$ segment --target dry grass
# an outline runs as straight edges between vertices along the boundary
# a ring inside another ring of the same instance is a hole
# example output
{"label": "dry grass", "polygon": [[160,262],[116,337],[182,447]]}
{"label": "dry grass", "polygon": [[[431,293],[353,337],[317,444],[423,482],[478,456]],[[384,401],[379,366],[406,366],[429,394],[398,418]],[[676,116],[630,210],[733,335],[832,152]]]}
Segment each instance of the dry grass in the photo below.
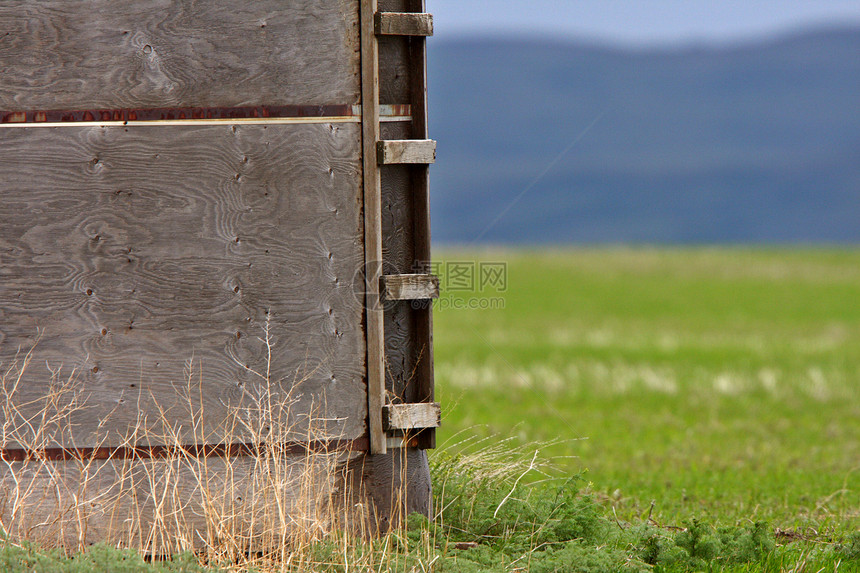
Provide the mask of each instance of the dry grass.
{"label": "dry grass", "polygon": [[[4,367],[0,381],[0,447],[27,452],[23,459],[4,458],[0,487],[0,528],[7,542],[15,544],[30,542],[75,553],[99,541],[153,556],[193,551],[202,563],[215,564],[237,570],[280,571],[326,570],[337,563],[369,570],[380,570],[393,553],[385,545],[401,547],[403,541],[396,530],[370,543],[382,543],[382,550],[365,548],[377,529],[373,509],[355,479],[353,466],[361,454],[315,448],[296,454],[296,427],[302,428],[308,442],[322,443],[339,437],[330,435],[331,420],[324,416],[325,403],[316,405],[310,412],[295,413],[292,391],[280,392],[270,378],[271,346],[268,334],[262,340],[270,352],[265,371],[253,372],[260,383],[245,391],[241,403],[213,430],[204,408],[202,366],[188,361],[184,384],[169,405],[158,404],[153,397],[145,397],[156,406],[140,413],[135,421],[119,435],[108,416],[101,420],[95,448],[67,449],[75,434],[74,420],[91,410],[75,371],[47,370],[48,385],[34,366],[35,346]],[[207,444],[240,444],[229,455],[199,455]],[[23,400],[21,389],[34,382],[48,390],[36,399]],[[396,500],[394,522],[401,523],[403,519]],[[64,447],[66,460],[56,461],[56,453]]]}

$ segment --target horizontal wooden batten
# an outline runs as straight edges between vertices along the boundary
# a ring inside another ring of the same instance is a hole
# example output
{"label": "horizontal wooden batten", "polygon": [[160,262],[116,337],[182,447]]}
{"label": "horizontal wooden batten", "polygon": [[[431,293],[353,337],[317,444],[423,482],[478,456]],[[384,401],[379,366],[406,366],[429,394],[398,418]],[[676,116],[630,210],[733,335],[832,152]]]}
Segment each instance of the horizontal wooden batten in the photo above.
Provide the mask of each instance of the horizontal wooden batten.
{"label": "horizontal wooden batten", "polygon": [[[325,106],[269,106],[222,108],[177,108],[94,110],[83,110],[63,111],[57,110],[35,111],[0,111],[0,127],[53,127],[91,125],[107,126],[168,125],[268,124],[357,123],[361,122],[361,105],[329,105]],[[380,105],[380,122],[411,121],[411,106],[407,104]]]}
{"label": "horizontal wooden batten", "polygon": [[383,426],[386,431],[399,430],[412,430],[439,427],[441,422],[441,409],[439,403],[428,403],[393,404],[383,407]]}
{"label": "horizontal wooden batten", "polygon": [[115,447],[89,447],[47,448],[35,450],[8,448],[0,450],[0,460],[7,462],[20,462],[32,460],[49,460],[53,461],[127,459],[162,459],[172,457],[184,458],[189,457],[199,458],[218,457],[224,458],[250,456],[272,451],[277,451],[284,454],[300,454],[342,451],[361,452],[369,450],[369,442],[366,436],[351,440],[330,440],[296,441],[277,444],[232,443],[228,444],[198,444],[174,446],[160,445],[146,445]]}
{"label": "horizontal wooden batten", "polygon": [[403,274],[399,275],[386,275],[381,278],[381,289],[383,300],[419,300],[434,299],[439,297],[440,288],[439,286],[440,282],[438,277],[430,274]]}
{"label": "horizontal wooden batten", "polygon": [[436,141],[432,140],[385,140],[377,142],[377,160],[380,165],[401,164],[431,164],[435,162],[436,152]]}
{"label": "horizontal wooden batten", "polygon": [[406,437],[408,436],[388,436],[386,439],[386,445],[388,450],[407,448],[415,448],[420,447],[420,438],[417,436]]}
{"label": "horizontal wooden batten", "polygon": [[433,18],[431,14],[423,13],[379,12],[375,16],[375,27],[377,35],[423,36],[433,36]]}

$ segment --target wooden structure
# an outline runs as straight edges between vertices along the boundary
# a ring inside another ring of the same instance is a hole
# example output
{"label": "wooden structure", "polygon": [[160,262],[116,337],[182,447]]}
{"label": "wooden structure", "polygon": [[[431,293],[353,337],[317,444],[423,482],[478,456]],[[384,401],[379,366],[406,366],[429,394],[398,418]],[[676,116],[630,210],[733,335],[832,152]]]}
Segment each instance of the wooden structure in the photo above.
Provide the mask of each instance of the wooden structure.
{"label": "wooden structure", "polygon": [[[291,402],[284,437],[297,453],[321,446],[350,452],[350,464],[360,464],[380,507],[386,506],[403,451],[415,480],[428,480],[423,450],[433,447],[439,407],[434,404],[431,301],[438,293],[438,280],[427,274],[430,249],[428,166],[435,158],[435,144],[427,134],[425,39],[433,30],[422,0],[313,0],[237,2],[15,0],[0,4],[0,188],[0,359],[6,367],[37,341],[26,383],[15,391],[28,404],[51,392],[49,376],[40,377],[38,368],[74,370],[86,407],[68,414],[70,430],[33,454],[21,440],[4,436],[3,458],[12,461],[36,455],[59,464],[79,454],[117,464],[129,451],[155,456],[164,445],[150,433],[135,441],[128,431],[156,417],[169,417],[177,437],[197,456],[240,457],[254,447],[254,429],[229,422],[240,406],[264,392]],[[171,407],[189,377],[189,362],[200,391],[196,412]],[[430,487],[424,487],[410,502],[412,508],[427,508]]]}

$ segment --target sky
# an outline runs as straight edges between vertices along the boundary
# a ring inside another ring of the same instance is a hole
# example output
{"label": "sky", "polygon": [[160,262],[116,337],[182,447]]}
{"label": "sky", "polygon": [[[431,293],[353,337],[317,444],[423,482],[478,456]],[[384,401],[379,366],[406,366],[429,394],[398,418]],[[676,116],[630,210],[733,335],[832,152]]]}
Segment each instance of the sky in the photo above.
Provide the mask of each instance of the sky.
{"label": "sky", "polygon": [[598,40],[635,46],[664,45],[702,42],[711,43],[727,43],[787,32],[818,25],[840,23],[860,24],[860,0],[426,0],[427,10],[434,14],[436,37],[507,34],[546,35]]}

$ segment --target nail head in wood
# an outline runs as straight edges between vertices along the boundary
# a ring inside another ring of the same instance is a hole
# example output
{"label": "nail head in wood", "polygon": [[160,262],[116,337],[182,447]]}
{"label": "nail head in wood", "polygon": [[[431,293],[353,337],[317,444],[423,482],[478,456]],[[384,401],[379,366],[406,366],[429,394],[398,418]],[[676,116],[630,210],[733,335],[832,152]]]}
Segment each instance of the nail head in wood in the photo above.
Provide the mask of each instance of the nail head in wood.
{"label": "nail head in wood", "polygon": [[375,14],[375,27],[377,35],[423,36],[433,36],[433,18],[431,14],[425,13],[378,12]]}
{"label": "nail head in wood", "polygon": [[438,276],[427,274],[402,274],[400,275],[384,275],[381,279],[381,295],[384,300],[422,300],[439,298],[440,282]]}
{"label": "nail head in wood", "polygon": [[435,162],[436,154],[436,141],[432,140],[385,140],[377,142],[377,157],[379,165],[396,164],[431,164]]}
{"label": "nail head in wood", "polygon": [[441,409],[439,403],[411,403],[409,404],[391,404],[383,407],[383,426],[386,431],[397,430],[409,430],[439,427],[441,422]]}

